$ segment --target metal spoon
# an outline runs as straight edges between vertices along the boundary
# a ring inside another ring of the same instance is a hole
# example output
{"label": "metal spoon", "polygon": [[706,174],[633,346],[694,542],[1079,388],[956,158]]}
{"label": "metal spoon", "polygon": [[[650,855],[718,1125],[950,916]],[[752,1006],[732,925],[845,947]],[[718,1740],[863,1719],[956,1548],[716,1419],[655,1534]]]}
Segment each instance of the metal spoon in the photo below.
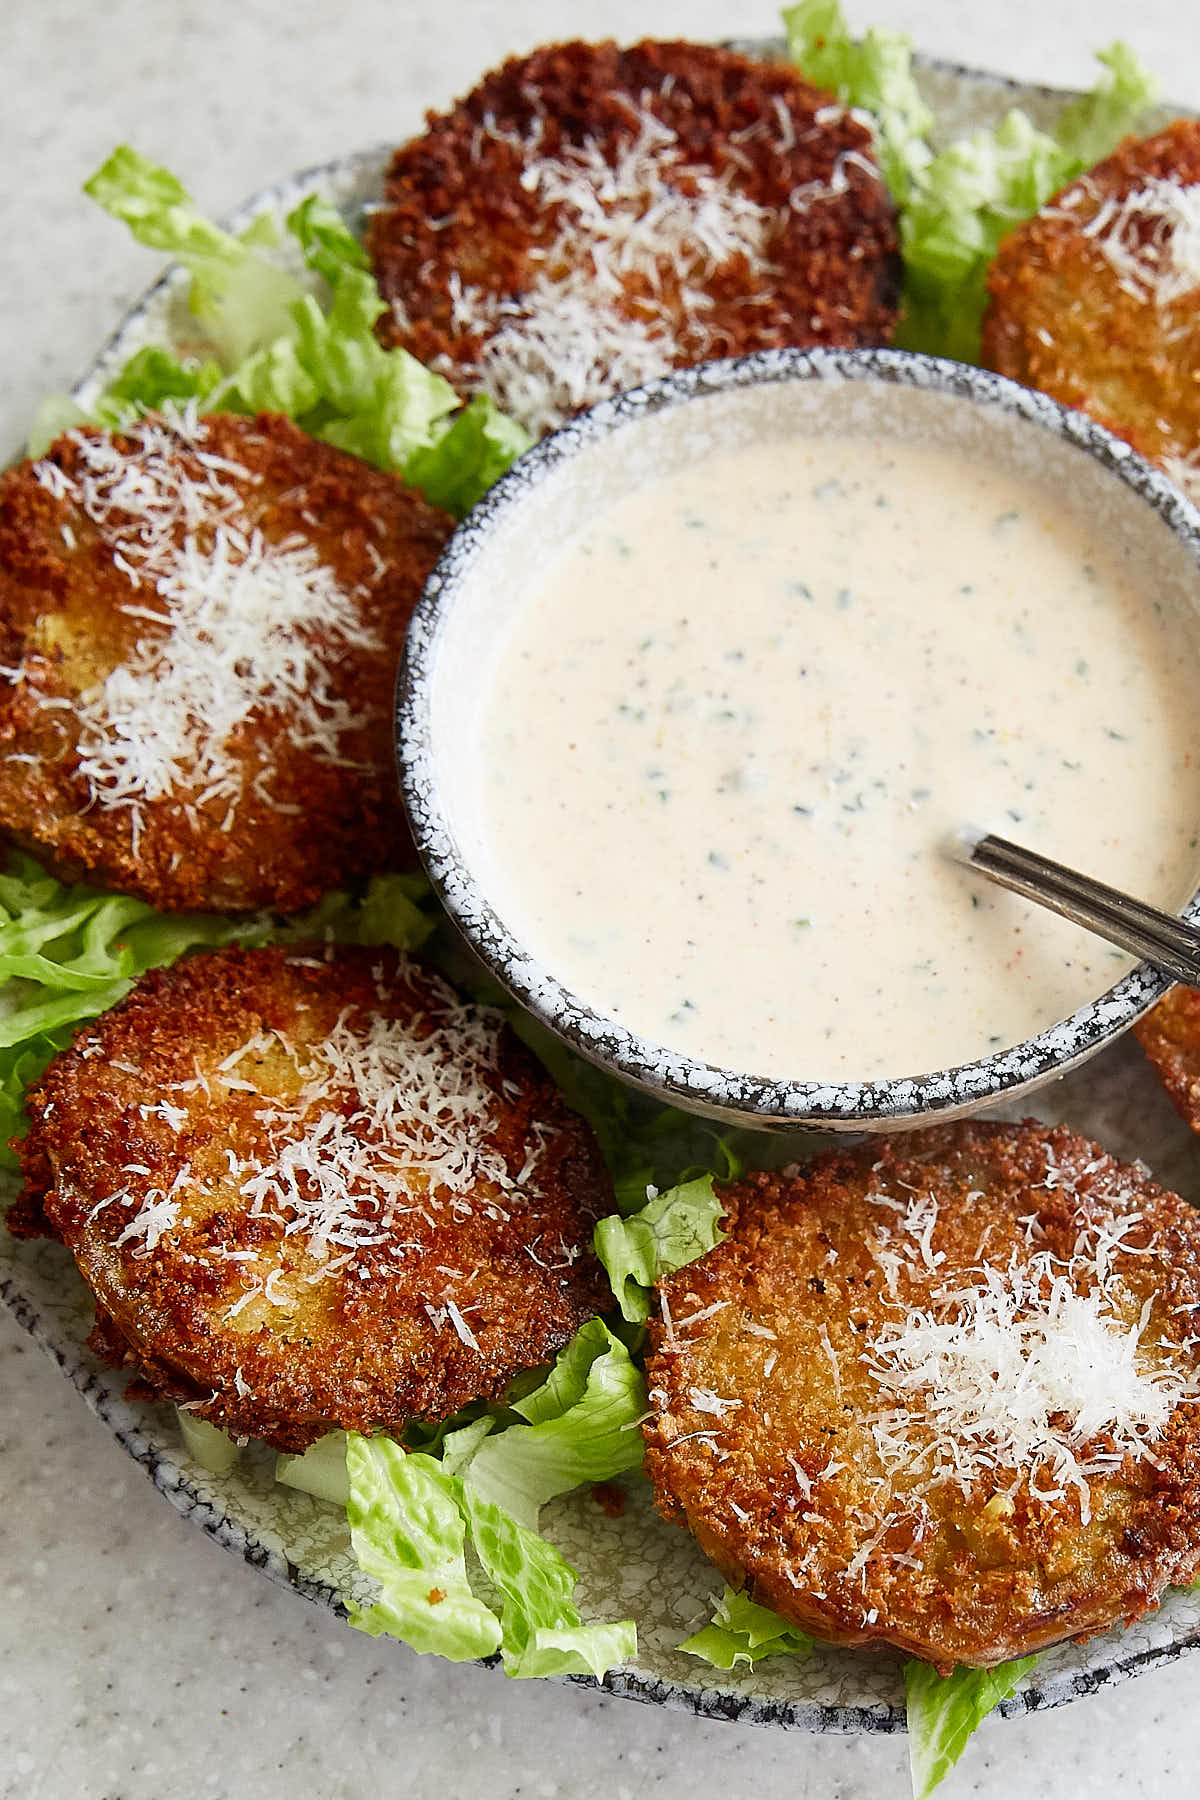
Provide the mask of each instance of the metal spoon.
{"label": "metal spoon", "polygon": [[1200,927],[1163,912],[1039,854],[992,835],[968,829],[947,844],[948,854],[955,860],[1031,900],[1036,901],[1191,986],[1200,986]]}

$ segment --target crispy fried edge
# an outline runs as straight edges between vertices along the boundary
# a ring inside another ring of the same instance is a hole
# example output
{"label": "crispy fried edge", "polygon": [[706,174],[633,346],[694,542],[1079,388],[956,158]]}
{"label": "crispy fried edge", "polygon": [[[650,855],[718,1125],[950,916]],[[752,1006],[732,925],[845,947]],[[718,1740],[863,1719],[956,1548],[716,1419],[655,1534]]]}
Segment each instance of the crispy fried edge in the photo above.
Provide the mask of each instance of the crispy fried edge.
{"label": "crispy fried edge", "polygon": [[[283,742],[275,759],[280,800],[299,809],[285,814],[246,794],[228,830],[214,814],[194,829],[175,800],[143,803],[143,833],[135,856],[126,813],[92,806],[72,773],[73,753],[48,767],[38,783],[12,753],[32,742],[38,714],[28,687],[0,677],[0,829],[68,882],[87,877],[165,910],[300,910],[333,886],[417,861],[394,773],[392,742],[392,687],[409,617],[455,522],[391,476],[305,434],[285,416],[207,415],[205,450],[241,463],[251,473],[250,502],[270,490],[263,514],[270,536],[298,532],[313,544],[349,592],[369,582],[375,571],[367,545],[392,549],[388,569],[362,602],[363,618],[385,640],[384,652],[341,654],[332,665],[339,681],[368,712],[369,770],[332,767]],[[60,535],[62,506],[37,484],[29,460],[0,476],[0,664],[24,664],[28,637],[38,620],[62,611],[67,600],[99,639],[104,619],[130,598],[130,587],[93,536],[68,553]],[[74,699],[42,657],[38,687],[54,698]],[[70,434],[57,440],[43,459],[70,467],[78,452]],[[303,517],[313,504],[323,511],[317,529]]]}
{"label": "crispy fried edge", "polygon": [[[887,1614],[903,1584],[865,1589],[853,1612],[828,1593],[798,1592],[770,1559],[773,1490],[764,1487],[762,1514],[741,1525],[725,1516],[714,1518],[703,1496],[720,1481],[693,1450],[681,1466],[671,1446],[682,1440],[662,1433],[656,1420],[645,1423],[647,1470],[663,1515],[685,1525],[734,1586],[745,1582],[754,1598],[828,1641],[876,1650],[890,1644],[949,1669],[957,1662],[986,1667],[1073,1636],[1088,1636],[1153,1610],[1164,1585],[1193,1579],[1200,1562],[1200,1417],[1188,1428],[1177,1409],[1152,1472],[1140,1463],[1147,1503],[1160,1506],[1158,1542],[1131,1525],[1111,1553],[1128,1557],[1129,1580],[1119,1593],[1086,1585],[1076,1604],[1030,1618],[1004,1635],[973,1646],[960,1635],[953,1643]],[[940,1157],[959,1164],[999,1154],[1021,1181],[1045,1176],[1047,1146],[1061,1167],[1074,1161],[1087,1180],[1130,1177],[1140,1185],[1139,1205],[1164,1244],[1165,1296],[1187,1295],[1200,1306],[1200,1220],[1184,1201],[1064,1127],[1048,1128],[1030,1119],[1019,1126],[979,1123],[957,1125],[870,1141],[857,1150],[831,1152],[794,1175],[752,1177],[725,1190],[727,1239],[699,1263],[687,1266],[662,1285],[675,1317],[694,1302],[702,1307],[741,1293],[754,1268],[743,1241],[747,1233],[766,1239],[807,1208],[834,1208],[843,1220],[874,1171],[910,1170],[910,1159]],[[673,1372],[668,1334],[661,1320],[652,1321],[646,1385],[667,1395],[658,1412],[688,1411],[678,1399],[687,1377]],[[1040,1197],[1039,1218],[1062,1231],[1076,1229],[1061,1193]],[[1078,1525],[1053,1509],[1054,1525],[1070,1535]],[[768,1553],[760,1551],[756,1526],[767,1535]],[[1187,1270],[1178,1261],[1185,1253],[1192,1258]]]}
{"label": "crispy fried edge", "polygon": [[[552,1123],[547,1152],[556,1186],[550,1223],[555,1230],[576,1221],[575,1237],[583,1254],[557,1287],[562,1317],[554,1317],[555,1294],[535,1269],[521,1262],[517,1271],[532,1289],[543,1289],[540,1331],[514,1324],[501,1356],[473,1353],[453,1334],[418,1325],[427,1351],[407,1387],[396,1381],[354,1401],[345,1382],[344,1411],[317,1405],[321,1383],[291,1374],[286,1355],[281,1375],[246,1397],[237,1391],[238,1346],[232,1338],[217,1356],[214,1337],[201,1328],[183,1342],[173,1319],[144,1330],[106,1297],[99,1300],[93,1346],[109,1359],[139,1367],[143,1391],[179,1403],[239,1436],[258,1436],[282,1449],[300,1449],[334,1427],[396,1430],[413,1417],[448,1417],[475,1398],[499,1399],[517,1374],[546,1362],[604,1303],[608,1286],[590,1248],[590,1223],[612,1205],[611,1185],[590,1130],[562,1101],[554,1084],[506,1028],[503,1037],[503,1079],[520,1082],[522,1093],[510,1106],[513,1139],[524,1144],[532,1119]],[[209,1022],[233,1019],[239,1030],[292,1013],[280,972],[305,949],[289,947],[201,952],[142,978],[126,1000],[83,1032],[73,1048],[56,1057],[30,1095],[31,1132],[17,1146],[27,1184],[8,1222],[21,1235],[58,1235],[79,1258],[82,1233],[69,1222],[93,1196],[69,1200],[55,1185],[61,1151],[74,1151],[81,1111],[91,1131],[105,1122],[95,1094],[105,1065],[141,1057],[160,1080],[176,1054],[190,1054]],[[336,977],[338,1006],[346,1004],[348,965],[368,1001],[374,990],[369,971],[380,962],[413,971],[416,995],[429,994],[430,970],[386,950],[342,948],[317,971],[295,966],[298,988]],[[184,1011],[175,1033],[164,1032],[162,1010],[175,1005]],[[129,1111],[118,1099],[110,1126],[123,1146],[121,1126]],[[102,1161],[90,1179],[107,1181]],[[529,1222],[545,1229],[545,1212]],[[86,1055],[99,1043],[103,1055]],[[427,1259],[445,1252],[432,1246]]]}

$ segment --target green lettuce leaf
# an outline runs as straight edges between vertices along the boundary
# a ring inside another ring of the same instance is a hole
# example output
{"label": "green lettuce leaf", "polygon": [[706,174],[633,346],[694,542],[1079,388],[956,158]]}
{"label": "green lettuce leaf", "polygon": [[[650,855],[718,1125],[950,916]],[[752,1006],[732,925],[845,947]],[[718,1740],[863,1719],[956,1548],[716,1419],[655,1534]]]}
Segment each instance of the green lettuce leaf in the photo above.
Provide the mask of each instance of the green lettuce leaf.
{"label": "green lettuce leaf", "polygon": [[302,1453],[296,1454],[281,1453],[276,1456],[275,1478],[278,1483],[343,1507],[347,1505],[349,1494],[349,1479],[347,1469],[347,1434],[338,1429],[323,1436]]}
{"label": "green lettuce leaf", "polygon": [[935,156],[901,218],[901,235],[905,264],[905,308],[897,343],[968,361],[979,360],[979,326],[986,299],[986,272],[1002,237],[1017,224],[1031,216],[1068,176],[1069,162],[1054,139],[1036,129],[1024,113],[1014,109],[993,132],[979,131]]}
{"label": "green lettuce leaf", "polygon": [[140,243],[168,252],[186,265],[193,276],[188,303],[226,364],[234,364],[278,336],[292,333],[290,309],[304,292],[296,278],[258,253],[267,231],[258,220],[240,239],[221,229],[199,213],[189,193],[171,173],[126,145],[119,146],[83,187],[112,216],[126,223]]}
{"label": "green lettuce leaf", "polygon": [[65,886],[44,873],[31,858],[14,852],[0,878],[0,1165],[16,1165],[7,1140],[24,1129],[23,1094],[81,1022],[99,1015],[125,996],[136,977],[150,968],[173,961],[187,950],[252,940],[262,928],[211,915],[191,914],[163,916],[139,900],[107,894],[84,886]]}
{"label": "green lettuce leaf", "polygon": [[613,1345],[612,1336],[599,1318],[587,1322],[559,1353],[549,1374],[525,1394],[508,1399],[509,1408],[527,1423],[535,1425],[561,1417],[584,1398],[592,1372],[598,1360],[610,1352]]}
{"label": "green lettuce leaf", "polygon": [[679,1645],[681,1650],[723,1670],[729,1670],[739,1663],[751,1665],[769,1656],[780,1654],[808,1656],[814,1647],[812,1638],[741,1592],[726,1587],[716,1607],[710,1624]]}
{"label": "green lettuce leaf", "polygon": [[1097,54],[1104,72],[1092,90],[1065,107],[1051,135],[1037,130],[1023,112],[1011,111],[994,131],[979,131],[934,155],[929,141],[934,119],[921,97],[913,72],[909,40],[894,32],[868,31],[860,41],[850,37],[839,0],[805,0],[783,11],[790,55],[813,81],[832,90],[846,104],[869,113],[874,123],[880,167],[899,208],[905,271],[904,308],[896,340],[901,346],[977,362],[980,322],[986,299],[986,271],[1003,235],[1034,214],[1055,191],[1104,156],[1133,128],[1157,94],[1157,84],[1127,47],[1118,43]]}
{"label": "green lettuce leaf", "polygon": [[[448,382],[401,349],[384,349],[374,329],[385,308],[363,250],[336,209],[318,195],[308,196],[286,220],[324,299],[258,253],[269,221],[259,220],[237,238],[204,218],[173,174],[121,146],[84,188],[145,243],[174,252],[192,272],[190,303],[214,343],[220,360],[194,361],[157,347],[136,353],[107,387],[93,409],[92,421],[112,427],[166,404],[195,403],[201,410],[280,411],[295,420],[305,431],[403,478],[456,516],[468,510],[532,440],[483,396],[464,406]],[[45,409],[37,424],[35,450],[41,452],[57,430],[81,421],[79,410],[60,398]]]}
{"label": "green lettuce leaf", "polygon": [[874,123],[879,163],[888,187],[898,204],[902,205],[931,159],[928,138],[934,123],[933,115],[922,98],[913,75],[911,46],[908,37],[893,31],[872,28],[860,40],[851,38],[838,0],[804,0],[782,11],[790,55],[812,82],[833,92],[844,104],[869,112]]}
{"label": "green lettuce leaf", "polygon": [[182,1408],[177,1408],[176,1413],[182,1439],[186,1450],[206,1471],[218,1475],[226,1474],[238,1460],[241,1446],[227,1432],[209,1421],[195,1416]]}
{"label": "green lettuce leaf", "polygon": [[1098,55],[1107,72],[1093,89],[1063,110],[1052,135],[1038,131],[1021,111],[1010,112],[993,132],[978,132],[943,151],[926,166],[901,217],[901,235],[905,264],[905,305],[897,343],[973,362],[979,357],[979,327],[986,300],[987,269],[1004,235],[1037,212],[1056,191],[1108,153],[1136,124],[1156,94],[1156,84],[1124,45],[1115,44]]}
{"label": "green lettuce leaf", "polygon": [[272,934],[274,941],[302,941],[320,938],[365,945],[387,945],[406,952],[420,949],[438,928],[439,917],[433,892],[424,874],[419,871],[376,875],[370,879],[365,894],[360,897],[338,891],[325,896],[316,908],[277,927]]}
{"label": "green lettuce leaf", "polygon": [[404,462],[404,478],[430,501],[461,518],[531,444],[530,433],[499,410],[489,396],[478,395],[434,433],[430,443],[417,446]]}
{"label": "green lettuce leaf", "polygon": [[149,346],[131,356],[88,415],[67,395],[52,395],[39,406],[28,436],[27,454],[39,458],[60,434],[80,424],[97,424],[118,431],[146,412],[172,406],[179,408],[193,402],[202,407],[222,384],[222,368],[214,359],[182,358],[163,348]]}
{"label": "green lettuce leaf", "polygon": [[624,1318],[632,1322],[643,1322],[649,1315],[650,1290],[660,1277],[700,1258],[724,1237],[718,1225],[724,1209],[713,1188],[713,1176],[705,1175],[650,1198],[640,1212],[624,1219],[614,1214],[598,1222],[594,1236],[596,1254],[606,1269]]}
{"label": "green lettuce leaf", "polygon": [[[354,236],[340,213],[322,197],[314,194],[306,197],[287,218],[287,226],[298,242],[308,265],[334,289],[344,274],[369,270],[369,259],[364,247]],[[384,309],[380,300],[376,308],[376,314]]]}
{"label": "green lettuce leaf", "polygon": [[529,434],[482,395],[462,408],[450,384],[401,350],[384,351],[373,330],[385,307],[370,271],[366,253],[335,209],[317,195],[307,197],[288,217],[288,228],[298,239],[308,264],[328,283],[334,297],[326,318],[313,301],[296,311],[301,343],[300,360],[317,387],[316,414],[308,428],[381,467],[399,469],[430,501],[461,517],[532,442]]}
{"label": "green lettuce leaf", "polygon": [[[543,1503],[584,1483],[602,1481],[642,1465],[643,1445],[637,1425],[647,1408],[645,1384],[627,1349],[598,1318],[586,1323],[559,1357],[544,1385],[511,1404],[527,1420],[493,1432],[480,1442],[468,1459],[457,1461],[473,1494],[500,1506],[519,1524],[535,1532]],[[447,1451],[453,1453],[454,1440],[447,1439]]]}
{"label": "green lettuce leaf", "polygon": [[406,1452],[388,1438],[365,1438],[352,1433],[347,1436],[346,1460],[349,1485],[347,1512],[353,1547],[360,1569],[380,1583],[380,1594],[370,1606],[351,1605],[350,1624],[370,1635],[393,1635],[420,1652],[435,1652],[454,1662],[490,1656],[500,1645],[502,1627],[490,1608],[474,1594],[468,1578],[465,1559],[466,1525],[461,1500],[461,1484],[428,1455]]}
{"label": "green lettuce leaf", "polygon": [[34,458],[41,457],[57,437],[78,426],[98,422],[84,410],[66,393],[53,393],[41,401],[35,411],[26,440],[25,454]]}
{"label": "green lettuce leaf", "polygon": [[631,1621],[585,1625],[572,1600],[577,1573],[553,1546],[516,1521],[503,1507],[480,1496],[469,1479],[463,1483],[462,1496],[473,1547],[486,1576],[502,1597],[502,1652],[505,1674],[518,1679],[588,1672],[599,1679],[615,1664],[632,1660],[636,1652],[636,1628]]}
{"label": "green lettuce leaf", "polygon": [[1091,90],[1068,104],[1055,122],[1054,135],[1071,167],[1070,179],[1108,155],[1159,97],[1160,83],[1141,63],[1130,48],[1119,41],[1096,53],[1096,58],[1106,71]]}
{"label": "green lettuce leaf", "polygon": [[[460,1475],[471,1461],[482,1440],[501,1423],[496,1413],[484,1411],[477,1417],[462,1425],[447,1420],[440,1437],[436,1437],[436,1428],[412,1424],[405,1433],[406,1447],[428,1449],[428,1453],[440,1455],[441,1465],[452,1475]],[[414,1426],[421,1436],[429,1430],[435,1439],[429,1446],[413,1440]]]}
{"label": "green lettuce leaf", "polygon": [[950,1677],[941,1677],[930,1664],[912,1659],[904,1667],[913,1800],[927,1800],[957,1762],[973,1732],[999,1703],[1011,1695],[1040,1658],[1036,1653],[989,1670],[958,1667]]}
{"label": "green lettuce leaf", "polygon": [[162,348],[148,346],[133,355],[107,389],[97,409],[98,422],[117,428],[145,410],[159,410],[168,405],[182,406],[193,400],[201,404],[218,388],[222,378],[221,366],[214,360],[185,360]]}
{"label": "green lettuce leaf", "polygon": [[[516,1679],[549,1674],[590,1673],[599,1678],[616,1662],[630,1660],[637,1650],[633,1623],[585,1625],[572,1600],[576,1574],[560,1553],[458,1474],[424,1453],[407,1453],[389,1439],[365,1439],[349,1433],[345,1452],[350,1494],[346,1509],[359,1568],[380,1583],[380,1593],[369,1606],[352,1606],[351,1624],[374,1635],[386,1632],[419,1649],[466,1661],[502,1649],[505,1672]],[[466,1559],[467,1535],[481,1572],[500,1599],[500,1618],[474,1590]]]}

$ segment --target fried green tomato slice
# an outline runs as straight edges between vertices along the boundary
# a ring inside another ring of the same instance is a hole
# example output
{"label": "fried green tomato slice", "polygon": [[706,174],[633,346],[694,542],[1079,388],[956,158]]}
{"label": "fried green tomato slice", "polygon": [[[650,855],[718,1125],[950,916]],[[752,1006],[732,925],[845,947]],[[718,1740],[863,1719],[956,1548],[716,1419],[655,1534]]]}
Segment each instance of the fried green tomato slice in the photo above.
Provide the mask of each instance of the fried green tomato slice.
{"label": "fried green tomato slice", "polygon": [[453,522],[388,475],[306,435],[284,417],[145,417],[120,436],[80,428],[0,477],[0,833],[44,859],[64,880],[85,878],[168,910],[297,910],[340,883],[416,862],[393,769],[392,692],[408,619]]}
{"label": "fried green tomato slice", "polygon": [[661,1511],[688,1527],[729,1580],[803,1629],[838,1645],[895,1647],[940,1665],[990,1666],[1146,1613],[1166,1585],[1192,1581],[1200,1564],[1200,1338],[1200,1220],[1184,1202],[1071,1132],[1030,1123],[949,1126],[822,1156],[804,1169],[754,1176],[725,1189],[727,1240],[662,1284],[647,1373],[653,1417],[645,1426],[648,1471]]}
{"label": "fried green tomato slice", "polygon": [[18,1233],[50,1232],[67,1244],[97,1301],[97,1348],[135,1364],[151,1389],[231,1431],[297,1451],[332,1428],[397,1432],[411,1419],[442,1421],[473,1400],[500,1398],[516,1374],[546,1362],[603,1303],[604,1281],[589,1247],[595,1218],[612,1207],[611,1187],[592,1137],[494,1011],[465,1004],[438,976],[392,950],[315,948],[204,952],[142,978],[123,1004],[85,1029],[30,1094],[31,1131],[18,1146],[27,1185],[9,1220]]}
{"label": "fried green tomato slice", "polygon": [[1200,499],[1200,388],[1194,374],[1200,363],[1200,276],[1193,251],[1200,220],[1200,121],[1179,120],[1154,137],[1127,140],[1108,158],[1052,198],[1035,217],[1003,239],[989,274],[989,304],[982,328],[982,355],[987,365],[1070,406],[1085,411],[1165,469],[1193,498]]}
{"label": "fried green tomato slice", "polygon": [[462,392],[486,393],[536,435],[608,395],[704,360],[793,345],[854,347],[888,342],[895,322],[900,274],[894,208],[878,171],[869,131],[832,97],[810,86],[796,70],[695,43],[646,41],[624,49],[613,43],[561,42],[507,62],[392,157],[383,207],[372,215],[366,241],[387,310],[380,334],[444,373]]}
{"label": "fried green tomato slice", "polygon": [[1200,991],[1180,986],[1173,989],[1134,1027],[1134,1032],[1179,1113],[1194,1131],[1200,1131]]}

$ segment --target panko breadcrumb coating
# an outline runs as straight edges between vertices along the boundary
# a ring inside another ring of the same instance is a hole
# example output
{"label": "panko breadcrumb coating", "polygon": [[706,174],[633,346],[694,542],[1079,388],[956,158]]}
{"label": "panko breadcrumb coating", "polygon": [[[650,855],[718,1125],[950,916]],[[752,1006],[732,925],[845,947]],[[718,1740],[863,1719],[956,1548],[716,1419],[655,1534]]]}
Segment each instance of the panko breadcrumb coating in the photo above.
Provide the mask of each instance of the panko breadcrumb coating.
{"label": "panko breadcrumb coating", "polygon": [[503,64],[446,114],[429,116],[426,132],[394,153],[383,206],[370,220],[367,244],[388,311],[381,321],[382,337],[442,371],[461,392],[485,392],[537,434],[611,393],[710,358],[784,346],[861,346],[888,342],[895,320],[900,272],[893,206],[876,166],[869,132],[835,99],[809,86],[795,69],[691,43],[645,41],[630,48],[575,42],[552,45]]}
{"label": "panko breadcrumb coating", "polygon": [[1037,215],[1003,239],[989,274],[990,301],[982,330],[982,358],[990,367],[1091,415],[1160,466],[1195,499],[1200,499],[1200,199],[1200,121],[1179,120],[1151,138],[1127,140],[1108,158],[1052,198]]}
{"label": "panko breadcrumb coating", "polygon": [[1133,1029],[1179,1113],[1194,1131],[1200,1131],[1200,991],[1176,986]]}
{"label": "panko breadcrumb coating", "polygon": [[8,1222],[22,1236],[49,1232],[68,1244],[97,1301],[96,1349],[136,1366],[152,1390],[226,1429],[298,1451],[332,1428],[398,1433],[410,1419],[443,1420],[476,1398],[500,1398],[515,1375],[546,1362],[604,1302],[605,1281],[589,1247],[596,1217],[612,1208],[612,1190],[593,1137],[493,1010],[466,1005],[437,975],[389,949],[272,949],[200,953],[142,978],[124,1003],[85,1029],[28,1096],[32,1127],[18,1148],[27,1185]]}
{"label": "panko breadcrumb coating", "polygon": [[753,1176],[723,1190],[728,1239],[662,1284],[647,1376],[654,1417],[645,1427],[648,1470],[661,1510],[687,1526],[730,1581],[805,1630],[838,1645],[894,1646],[940,1665],[989,1666],[1145,1613],[1168,1584],[1192,1581],[1200,1564],[1200,1219],[1184,1202],[1068,1130],[1029,1123],[945,1126],[822,1156],[804,1169]]}
{"label": "panko breadcrumb coating", "polygon": [[115,437],[91,428],[69,431],[43,456],[0,475],[0,834],[40,855],[64,880],[87,878],[167,910],[296,910],[341,883],[416,862],[395,778],[392,741],[393,684],[409,616],[454,522],[388,475],[304,434],[285,417],[148,417]]}
{"label": "panko breadcrumb coating", "polygon": [[[1053,198],[1036,217],[1003,240],[989,276],[990,303],[983,324],[982,357],[993,368],[1093,416],[1159,466],[1195,501],[1200,502],[1200,140],[1200,120],[1179,120],[1151,138],[1126,140],[1115,153]],[[1200,1000],[1179,991],[1153,1010],[1137,1033],[1181,1113],[1196,1128],[1200,1123]]]}

